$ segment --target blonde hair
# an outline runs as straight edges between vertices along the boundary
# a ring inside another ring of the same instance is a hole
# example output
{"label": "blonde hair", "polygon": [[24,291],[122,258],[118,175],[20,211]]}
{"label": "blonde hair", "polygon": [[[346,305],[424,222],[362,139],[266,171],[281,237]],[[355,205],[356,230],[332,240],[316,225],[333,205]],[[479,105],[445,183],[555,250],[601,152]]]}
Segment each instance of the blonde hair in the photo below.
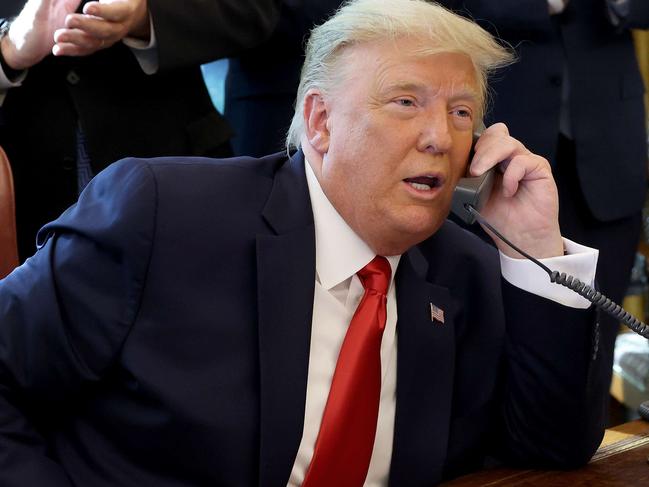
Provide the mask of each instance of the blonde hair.
{"label": "blonde hair", "polygon": [[341,65],[341,58],[347,47],[362,43],[387,39],[394,40],[405,37],[414,37],[422,40],[424,47],[418,54],[427,55],[442,53],[460,53],[468,56],[474,66],[478,83],[481,110],[478,117],[481,123],[487,96],[487,78],[495,70],[514,61],[512,51],[502,46],[487,32],[476,24],[446,9],[438,4],[421,0],[349,0],[326,22],[312,30],[306,49],[306,58],[302,69],[300,82],[297,94],[295,111],[287,136],[286,146],[298,148],[304,131],[303,109],[305,95],[312,88],[319,88],[325,95],[331,93],[336,86],[343,82],[344,70]]}

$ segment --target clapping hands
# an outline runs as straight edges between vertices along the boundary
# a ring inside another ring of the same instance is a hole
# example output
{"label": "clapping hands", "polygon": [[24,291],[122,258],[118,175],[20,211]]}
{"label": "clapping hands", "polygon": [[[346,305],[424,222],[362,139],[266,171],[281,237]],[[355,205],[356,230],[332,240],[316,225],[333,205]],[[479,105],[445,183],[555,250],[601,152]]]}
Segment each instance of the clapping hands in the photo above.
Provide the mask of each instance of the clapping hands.
{"label": "clapping hands", "polygon": [[66,17],[64,27],[57,29],[54,34],[55,44],[52,51],[54,55],[81,56],[91,54],[101,49],[109,47],[127,37],[136,37],[148,40],[150,33],[150,29],[147,0],[100,0],[86,3],[81,14],[72,13]]}
{"label": "clapping hands", "polygon": [[13,21],[7,36],[2,39],[2,53],[5,60],[10,67],[19,70],[28,68],[38,63],[51,52],[54,45],[54,33],[56,29],[64,24],[66,17],[77,9],[82,0],[28,0],[19,15]]}
{"label": "clapping hands", "polygon": [[83,13],[75,13],[82,0],[28,0],[19,15],[12,23],[8,34],[2,41],[1,47],[3,56],[8,65],[17,70],[26,69],[36,64],[51,53],[57,56],[84,56],[111,46],[125,37],[130,36],[149,39],[150,29],[147,0],[102,0],[89,2],[83,6]]}

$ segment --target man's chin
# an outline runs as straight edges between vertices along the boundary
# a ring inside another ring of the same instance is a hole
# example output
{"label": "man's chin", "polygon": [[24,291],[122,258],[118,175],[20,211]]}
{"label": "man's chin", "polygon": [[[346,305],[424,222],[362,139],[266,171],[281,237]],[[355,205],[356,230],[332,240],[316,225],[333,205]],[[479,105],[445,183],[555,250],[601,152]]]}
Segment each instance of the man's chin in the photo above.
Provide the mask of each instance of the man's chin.
{"label": "man's chin", "polygon": [[435,219],[432,224],[430,219],[425,224],[415,225],[412,221],[405,225],[395,226],[384,238],[380,239],[372,246],[376,253],[380,255],[399,255],[404,253],[410,248],[416,245],[430,237],[437,231],[444,221],[444,219]]}
{"label": "man's chin", "polygon": [[446,219],[448,215],[447,211],[443,212],[439,211],[432,212],[429,210],[427,211],[413,211],[403,217],[401,223],[401,228],[397,229],[404,234],[412,236],[412,238],[418,238],[425,239],[429,237],[437,231]]}

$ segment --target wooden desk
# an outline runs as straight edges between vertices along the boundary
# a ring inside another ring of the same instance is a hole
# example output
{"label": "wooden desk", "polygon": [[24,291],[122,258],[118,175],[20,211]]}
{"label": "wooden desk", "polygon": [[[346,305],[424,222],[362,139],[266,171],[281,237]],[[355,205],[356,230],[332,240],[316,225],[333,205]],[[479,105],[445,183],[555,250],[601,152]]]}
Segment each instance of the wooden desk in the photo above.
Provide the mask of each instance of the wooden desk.
{"label": "wooden desk", "polygon": [[649,422],[637,420],[606,431],[602,444],[588,465],[578,470],[565,471],[520,470],[500,468],[483,471],[468,475],[443,484],[444,487],[475,487],[479,486],[500,487],[568,487],[596,487],[620,487],[649,486]]}

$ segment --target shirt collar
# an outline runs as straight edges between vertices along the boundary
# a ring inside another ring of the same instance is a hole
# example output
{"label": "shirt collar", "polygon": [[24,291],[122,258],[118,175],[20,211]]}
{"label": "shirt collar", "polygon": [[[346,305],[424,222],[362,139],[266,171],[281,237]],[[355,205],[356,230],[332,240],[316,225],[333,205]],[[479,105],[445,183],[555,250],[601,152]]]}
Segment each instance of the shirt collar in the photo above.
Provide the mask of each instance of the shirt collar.
{"label": "shirt collar", "polygon": [[[333,206],[324,193],[309,163],[305,157],[305,165],[307,180],[314,217],[316,244],[316,271],[318,280],[323,287],[328,290],[350,278],[371,261],[376,255],[372,249],[353,231]],[[391,281],[392,283],[401,255],[387,257],[391,267],[392,273]]]}

